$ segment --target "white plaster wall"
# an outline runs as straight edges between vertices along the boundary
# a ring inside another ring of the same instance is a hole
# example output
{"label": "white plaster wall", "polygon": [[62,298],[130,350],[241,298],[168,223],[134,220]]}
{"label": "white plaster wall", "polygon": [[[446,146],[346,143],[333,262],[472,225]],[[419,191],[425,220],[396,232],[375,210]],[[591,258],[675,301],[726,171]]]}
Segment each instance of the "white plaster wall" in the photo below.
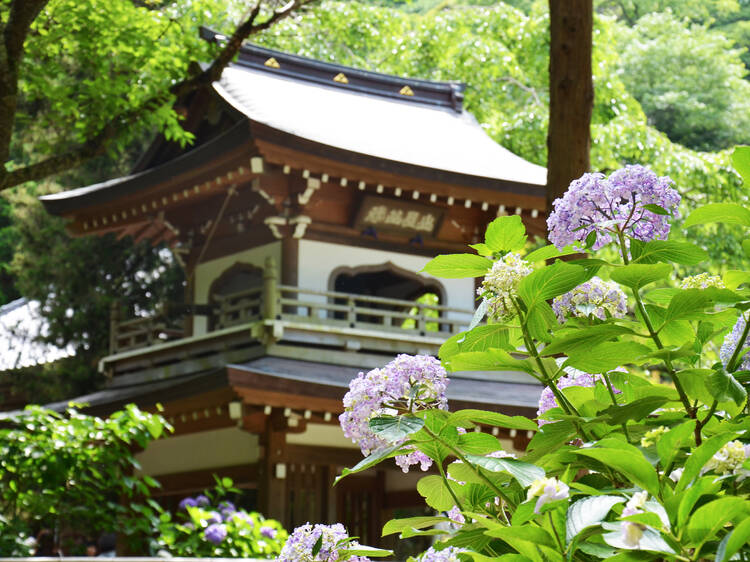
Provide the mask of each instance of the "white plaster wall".
{"label": "white plaster wall", "polygon": [[[198,265],[195,272],[194,302],[198,304],[204,304],[208,303],[210,285],[226,270],[236,263],[245,263],[254,265],[263,268],[267,257],[274,257],[278,274],[280,270],[281,258],[281,242],[275,242],[205,262]],[[195,316],[193,322],[193,335],[205,334],[207,330],[207,318],[203,316]]]}
{"label": "white plaster wall", "polygon": [[190,471],[254,463],[260,458],[258,436],[235,428],[224,428],[162,439],[150,443],[146,450],[136,455],[136,459],[140,462],[143,473],[153,476]]}
{"label": "white plaster wall", "polygon": [[342,430],[339,425],[318,424],[308,423],[305,432],[301,433],[287,433],[287,443],[292,444],[325,446],[330,447],[349,448],[359,450],[359,447],[349,439],[345,437]]}
{"label": "white plaster wall", "polygon": [[[390,262],[396,266],[415,273],[419,272],[431,258],[426,257],[316,241],[301,240],[299,251],[299,285],[304,288],[323,291],[329,290],[329,280],[332,272],[339,267],[354,267],[370,265],[380,265]],[[474,279],[437,279],[445,289],[446,299],[445,306],[468,310],[474,310]],[[419,274],[427,278],[434,278],[425,274]]]}

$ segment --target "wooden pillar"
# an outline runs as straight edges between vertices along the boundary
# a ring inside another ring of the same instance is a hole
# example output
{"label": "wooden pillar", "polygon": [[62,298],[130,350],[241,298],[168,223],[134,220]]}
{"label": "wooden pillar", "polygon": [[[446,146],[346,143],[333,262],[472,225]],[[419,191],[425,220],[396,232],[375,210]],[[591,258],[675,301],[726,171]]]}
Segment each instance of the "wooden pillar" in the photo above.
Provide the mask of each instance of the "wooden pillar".
{"label": "wooden pillar", "polygon": [[285,478],[277,478],[277,465],[283,465],[286,472],[286,434],[284,430],[286,423],[281,410],[275,408],[266,421],[266,425],[263,436],[264,453],[259,465],[258,489],[260,510],[265,516],[279,520],[284,526],[288,526],[287,516],[287,487]]}
{"label": "wooden pillar", "polygon": [[281,283],[285,285],[298,286],[299,281],[298,276],[299,250],[299,240],[290,235],[281,238]]}

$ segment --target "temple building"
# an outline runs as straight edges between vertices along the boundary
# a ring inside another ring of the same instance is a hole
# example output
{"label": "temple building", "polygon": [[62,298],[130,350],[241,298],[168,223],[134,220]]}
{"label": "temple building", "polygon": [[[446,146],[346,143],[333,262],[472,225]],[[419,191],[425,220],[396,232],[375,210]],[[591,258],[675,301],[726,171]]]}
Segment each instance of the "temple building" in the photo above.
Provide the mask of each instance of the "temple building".
{"label": "temple building", "polygon": [[[475,279],[436,279],[419,272],[435,254],[465,252],[467,244],[480,241],[486,225],[498,215],[519,213],[530,232],[544,236],[545,169],[516,156],[493,141],[462,106],[462,84],[424,81],[379,74],[247,45],[210,91],[201,91],[178,103],[186,127],[196,138],[187,149],[161,139],[153,142],[131,175],[41,198],[48,212],[68,219],[69,231],[80,236],[111,234],[168,243],[184,268],[187,281],[186,303],[175,313],[146,317],[113,306],[109,353],[98,365],[109,381],[103,390],[76,400],[88,402],[90,412],[105,414],[131,401],[148,410],[160,403],[176,432],[138,455],[144,471],[158,479],[166,502],[212,485],[212,474],[231,477],[255,508],[291,528],[307,521],[342,522],[365,544],[377,544],[383,520],[424,504],[413,490],[419,471],[404,475],[391,463],[331,485],[340,470],[361,460],[359,449],[343,436],[337,420],[349,382],[359,372],[382,366],[399,353],[437,355],[442,341],[466,328],[475,312]],[[510,414],[535,415],[540,387],[516,373],[452,373],[448,394],[451,408],[483,408]],[[495,432],[503,447],[522,449],[529,439],[525,432]]]}

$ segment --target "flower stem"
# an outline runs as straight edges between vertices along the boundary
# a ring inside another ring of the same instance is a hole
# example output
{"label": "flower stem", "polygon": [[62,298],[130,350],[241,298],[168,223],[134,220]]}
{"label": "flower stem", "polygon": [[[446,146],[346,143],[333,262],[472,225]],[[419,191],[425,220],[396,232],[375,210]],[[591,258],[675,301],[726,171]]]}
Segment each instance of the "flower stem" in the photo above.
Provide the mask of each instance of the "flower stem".
{"label": "flower stem", "polygon": [[451,487],[444,469],[442,465],[442,462],[438,462],[437,464],[442,479],[445,485],[459,510],[463,511],[462,505],[454,491]]}
{"label": "flower stem", "polygon": [[739,357],[740,353],[743,348],[749,333],[750,333],[750,319],[743,315],[743,319],[745,320],[745,326],[742,334],[738,341],[734,351],[727,365],[726,370],[730,373],[734,371],[737,367],[737,362],[739,361]]}
{"label": "flower stem", "polygon": [[[610,395],[613,405],[618,406],[613,386],[607,373],[603,373],[602,376],[603,377]],[[622,427],[624,434],[628,443],[632,443],[627,426],[627,422],[623,422]]]}

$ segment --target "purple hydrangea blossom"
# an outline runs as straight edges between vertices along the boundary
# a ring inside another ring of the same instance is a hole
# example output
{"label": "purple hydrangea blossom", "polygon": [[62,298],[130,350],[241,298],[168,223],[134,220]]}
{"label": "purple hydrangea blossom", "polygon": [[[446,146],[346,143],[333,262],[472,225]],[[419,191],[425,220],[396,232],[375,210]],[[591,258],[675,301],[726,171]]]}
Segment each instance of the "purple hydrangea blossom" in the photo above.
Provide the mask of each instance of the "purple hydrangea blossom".
{"label": "purple hydrangea blossom", "polygon": [[[382,368],[359,374],[349,385],[350,390],[344,397],[344,412],[339,417],[340,423],[345,435],[360,446],[361,452],[365,455],[391,444],[372,432],[369,426],[370,419],[379,416],[399,413],[395,406],[403,406],[412,401],[413,410],[429,408],[447,409],[446,387],[449,381],[445,370],[435,357],[421,355],[413,356],[402,354]],[[432,460],[419,451],[415,450],[407,454],[396,456],[396,463],[406,473],[410,466],[419,463],[423,471],[432,465]]]}
{"label": "purple hydrangea blossom", "polygon": [[585,317],[592,315],[601,320],[606,320],[608,315],[617,318],[623,318],[627,312],[627,297],[618,284],[614,282],[605,282],[598,277],[595,277],[564,294],[554,298],[552,307],[560,323],[564,323],[567,317]]}
{"label": "purple hydrangea blossom", "polygon": [[[570,373],[556,380],[556,385],[558,389],[566,388],[571,386],[590,387],[594,387],[597,383],[602,384],[606,384],[601,375],[594,375],[573,369],[565,369]],[[551,409],[559,406],[553,392],[549,387],[545,387],[540,395],[539,406],[536,416],[540,416]],[[540,419],[538,421],[539,426],[552,422],[548,420]],[[614,392],[618,394],[622,393],[619,389],[613,388]]]}
{"label": "purple hydrangea blossom", "polygon": [[196,496],[195,501],[197,506],[200,507],[205,507],[210,505],[210,501],[208,497],[202,494]]}
{"label": "purple hydrangea blossom", "polygon": [[461,512],[458,506],[453,506],[446,514],[449,519],[458,525],[463,525],[465,522],[465,518]]}
{"label": "purple hydrangea blossom", "polygon": [[[743,316],[740,316],[732,330],[725,338],[719,352],[720,358],[725,367],[728,367],[733,354],[739,343],[746,326],[746,322]],[[742,358],[740,362],[736,367],[737,370],[750,370],[750,353],[746,353]],[[743,350],[750,346],[750,334],[742,344]]]}
{"label": "purple hydrangea blossom", "polygon": [[416,559],[420,562],[461,562],[457,554],[468,551],[466,549],[458,548],[451,546],[439,551],[432,547],[431,547]]}
{"label": "purple hydrangea blossom", "polygon": [[[285,543],[276,562],[333,562],[339,560],[339,551],[347,545],[348,534],[342,524],[325,525],[321,524],[312,525],[308,523],[295,529]],[[370,562],[369,558],[362,556],[354,556],[347,559],[353,562]],[[322,535],[320,549],[314,557],[312,553],[314,546]],[[347,546],[355,547],[359,544],[352,540]]]}
{"label": "purple hydrangea blossom", "polygon": [[265,537],[269,539],[275,539],[277,535],[277,530],[271,527],[267,526],[262,526],[260,529],[260,534]]}
{"label": "purple hydrangea blossom", "polygon": [[669,217],[647,210],[643,205],[656,204],[676,217],[681,196],[671,186],[673,182],[668,176],[660,177],[647,168],[637,165],[631,165],[616,171],[607,178],[601,173],[588,173],[573,181],[564,196],[554,201],[554,209],[547,219],[550,240],[559,250],[569,244],[583,251],[585,238],[594,230],[598,235],[592,249],[598,249],[612,241],[612,233],[619,231],[630,237],[646,242],[657,239],[667,239],[670,230]]}
{"label": "purple hydrangea blossom", "polygon": [[236,511],[230,516],[235,522],[240,521],[244,522],[246,524],[251,527],[255,526],[254,525],[254,521],[250,515],[243,511]]}
{"label": "purple hydrangea blossom", "polygon": [[179,502],[178,507],[180,510],[187,511],[188,507],[197,507],[197,500],[191,497],[187,497],[185,498]]}
{"label": "purple hydrangea blossom", "polygon": [[218,524],[223,522],[223,518],[220,513],[215,511],[207,512],[207,516],[205,519],[206,523],[210,525],[213,524]]}
{"label": "purple hydrangea blossom", "polygon": [[204,538],[208,541],[216,545],[220,544],[227,536],[227,529],[226,525],[215,523],[210,525],[205,529],[204,534]]}

